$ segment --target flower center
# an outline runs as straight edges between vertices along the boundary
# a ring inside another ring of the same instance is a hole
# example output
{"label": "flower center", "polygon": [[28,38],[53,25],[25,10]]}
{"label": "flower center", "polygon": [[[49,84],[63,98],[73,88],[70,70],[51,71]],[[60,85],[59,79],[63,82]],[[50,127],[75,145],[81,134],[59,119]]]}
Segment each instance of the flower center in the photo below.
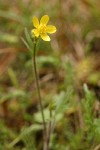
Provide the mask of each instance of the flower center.
{"label": "flower center", "polygon": [[46,25],[44,24],[40,24],[39,28],[39,32],[42,34],[46,33]]}

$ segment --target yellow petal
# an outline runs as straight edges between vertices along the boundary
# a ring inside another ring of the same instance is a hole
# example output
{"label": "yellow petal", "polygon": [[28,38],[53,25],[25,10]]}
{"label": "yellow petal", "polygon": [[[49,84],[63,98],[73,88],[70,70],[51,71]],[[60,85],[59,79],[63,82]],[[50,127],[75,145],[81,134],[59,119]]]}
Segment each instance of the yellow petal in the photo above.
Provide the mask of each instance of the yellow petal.
{"label": "yellow petal", "polygon": [[40,23],[41,24],[45,24],[46,25],[47,24],[49,20],[49,16],[47,15],[45,15],[41,18]]}
{"label": "yellow petal", "polygon": [[50,41],[50,37],[46,34],[40,34],[41,38],[45,41]]}
{"label": "yellow petal", "polygon": [[31,32],[33,37],[34,34],[34,36],[39,37],[39,33],[37,29],[33,29]]}
{"label": "yellow petal", "polygon": [[48,25],[47,28],[47,32],[52,34],[53,33],[57,32],[56,31],[56,27],[52,25]]}
{"label": "yellow petal", "polygon": [[39,22],[38,18],[34,16],[32,20],[33,24],[34,27],[38,28],[39,24]]}

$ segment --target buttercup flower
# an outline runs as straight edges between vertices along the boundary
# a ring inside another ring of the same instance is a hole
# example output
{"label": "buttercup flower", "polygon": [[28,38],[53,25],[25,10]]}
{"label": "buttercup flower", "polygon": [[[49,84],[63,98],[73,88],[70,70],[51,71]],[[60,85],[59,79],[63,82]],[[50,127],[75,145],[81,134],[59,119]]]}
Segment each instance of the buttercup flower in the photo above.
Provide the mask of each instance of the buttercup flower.
{"label": "buttercup flower", "polygon": [[36,29],[32,29],[31,34],[32,32],[32,36],[34,36],[38,38],[39,36],[45,41],[50,41],[50,37],[46,34],[48,33],[51,34],[56,32],[56,27],[52,25],[47,25],[47,24],[49,20],[49,16],[48,15],[44,15],[40,20],[40,23],[38,19],[38,18],[34,16],[32,20],[33,24],[33,25],[35,28]]}

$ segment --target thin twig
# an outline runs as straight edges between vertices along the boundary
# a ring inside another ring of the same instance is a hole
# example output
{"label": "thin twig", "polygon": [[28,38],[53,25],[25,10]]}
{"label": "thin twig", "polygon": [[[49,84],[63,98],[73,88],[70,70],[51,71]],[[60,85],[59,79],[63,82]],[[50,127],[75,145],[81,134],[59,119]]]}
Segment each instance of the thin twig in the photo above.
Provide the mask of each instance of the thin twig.
{"label": "thin twig", "polygon": [[93,149],[95,150],[99,150],[100,148],[100,144],[98,145]]}
{"label": "thin twig", "polygon": [[51,122],[52,115],[52,111],[50,109],[50,121],[49,121],[46,133],[46,139],[44,147],[44,150],[49,150],[50,139],[51,135],[52,131],[51,133],[52,129],[51,131],[52,127],[52,120]]}

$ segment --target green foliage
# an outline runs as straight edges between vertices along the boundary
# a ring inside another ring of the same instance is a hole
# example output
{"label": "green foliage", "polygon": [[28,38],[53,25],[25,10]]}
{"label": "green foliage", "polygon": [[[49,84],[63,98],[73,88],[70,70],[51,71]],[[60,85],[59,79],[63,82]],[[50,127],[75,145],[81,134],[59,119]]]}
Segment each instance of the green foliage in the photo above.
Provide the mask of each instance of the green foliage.
{"label": "green foliage", "polygon": [[25,32],[26,42],[25,39],[22,38],[22,40],[32,55],[33,48],[33,44],[34,44],[32,41],[31,37],[26,28],[25,27]]}
{"label": "green foliage", "polygon": [[89,91],[86,85],[84,85],[85,97],[85,99],[84,99],[82,104],[83,108],[84,115],[83,113],[85,128],[85,133],[86,131],[88,141],[92,142],[93,141],[99,141],[100,143],[100,140],[96,140],[99,139],[96,137],[100,137],[100,132],[97,133],[97,131],[100,131],[97,129],[100,129],[100,128],[97,128],[100,126],[100,121],[99,117],[98,119],[96,119],[93,111],[94,105],[96,98],[93,92]]}
{"label": "green foliage", "polygon": [[6,101],[13,98],[22,97],[26,97],[27,96],[25,92],[20,90],[16,90],[12,92],[7,93],[9,94],[5,93],[7,94],[1,94],[0,92],[0,98],[1,98],[0,102],[1,104]]}
{"label": "green foliage", "polygon": [[85,130],[89,130],[91,128],[92,130],[93,120],[94,116],[93,115],[93,110],[94,104],[93,106],[95,99],[94,94],[88,90],[87,85],[84,85],[85,97],[85,99],[83,99],[83,108],[84,114],[83,113],[84,117],[85,124],[87,129]]}
{"label": "green foliage", "polygon": [[18,41],[19,40],[17,36],[5,33],[5,34],[1,32],[0,33],[0,41],[2,42],[6,42],[10,44],[16,44]]}
{"label": "green foliage", "polygon": [[73,95],[73,91],[72,88],[69,87],[66,92],[64,92],[62,91],[58,96],[57,94],[54,98],[55,102],[55,114],[62,113],[63,113],[69,108],[70,104],[70,100],[71,100]]}

